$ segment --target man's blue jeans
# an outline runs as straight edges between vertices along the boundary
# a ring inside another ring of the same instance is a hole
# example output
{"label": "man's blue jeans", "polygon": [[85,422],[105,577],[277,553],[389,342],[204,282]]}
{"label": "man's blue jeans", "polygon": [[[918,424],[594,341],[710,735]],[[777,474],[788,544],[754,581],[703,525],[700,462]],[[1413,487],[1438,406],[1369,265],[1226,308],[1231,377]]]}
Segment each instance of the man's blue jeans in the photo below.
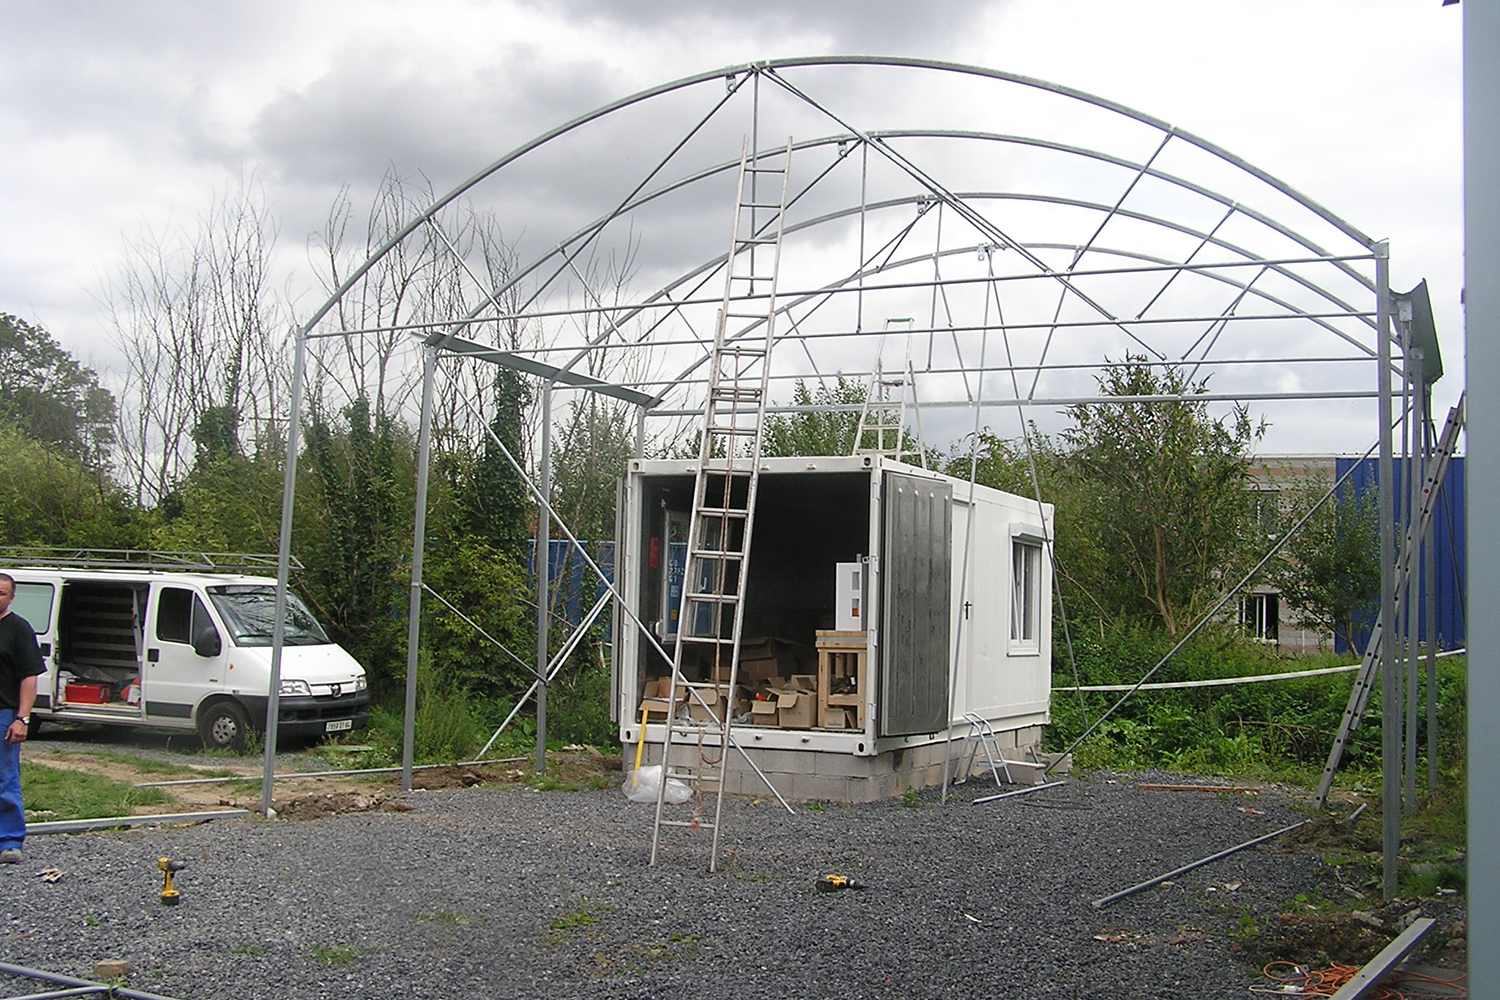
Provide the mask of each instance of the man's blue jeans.
{"label": "man's blue jeans", "polygon": [[[6,744],[0,735],[0,850],[23,847],[25,835],[25,824],[20,781],[20,743]],[[15,711],[7,709],[0,709],[0,734],[4,733],[15,717]]]}

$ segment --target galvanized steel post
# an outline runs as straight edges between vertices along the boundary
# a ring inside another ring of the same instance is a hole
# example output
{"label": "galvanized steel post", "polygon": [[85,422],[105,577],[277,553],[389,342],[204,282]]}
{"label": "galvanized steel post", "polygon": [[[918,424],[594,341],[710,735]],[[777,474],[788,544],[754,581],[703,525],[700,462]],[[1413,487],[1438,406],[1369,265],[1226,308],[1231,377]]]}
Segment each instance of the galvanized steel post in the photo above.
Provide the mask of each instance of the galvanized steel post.
{"label": "galvanized steel post", "polygon": [[416,700],[421,616],[421,602],[431,441],[434,386],[439,348],[436,344],[428,344],[423,350],[423,387],[420,415],[419,445],[412,553],[403,737],[402,772],[401,786],[403,791],[411,791],[414,757]]}
{"label": "galvanized steel post", "polygon": [[294,336],[294,353],[290,402],[288,420],[282,508],[278,548],[277,575],[272,636],[271,669],[266,713],[261,812],[269,817],[273,804],[273,788],[278,727],[280,677],[285,636],[287,592],[290,568],[290,551],[298,453],[307,339],[310,324],[297,330]]}
{"label": "galvanized steel post", "polygon": [[1381,588],[1381,621],[1390,624],[1380,648],[1379,671],[1382,681],[1382,799],[1384,826],[1383,847],[1384,898],[1387,902],[1395,897],[1400,834],[1401,706],[1401,676],[1397,673],[1394,636],[1398,634],[1395,615],[1395,546],[1394,501],[1395,484],[1392,435],[1391,336],[1391,304],[1389,286],[1389,243],[1382,241],[1373,246],[1376,269],[1375,275],[1379,444],[1378,471],[1379,499]]}

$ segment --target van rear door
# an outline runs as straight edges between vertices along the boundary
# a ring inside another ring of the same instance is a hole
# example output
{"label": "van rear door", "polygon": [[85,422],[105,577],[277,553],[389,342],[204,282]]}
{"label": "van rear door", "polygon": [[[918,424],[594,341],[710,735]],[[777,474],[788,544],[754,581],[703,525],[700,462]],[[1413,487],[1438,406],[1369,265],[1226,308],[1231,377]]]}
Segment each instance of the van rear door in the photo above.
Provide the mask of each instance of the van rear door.
{"label": "van rear door", "polygon": [[55,702],[57,675],[55,656],[57,645],[57,612],[61,587],[61,579],[34,578],[28,579],[16,579],[15,597],[10,610],[25,619],[37,634],[43,662],[47,667],[47,674],[39,678],[36,708],[51,709]]}

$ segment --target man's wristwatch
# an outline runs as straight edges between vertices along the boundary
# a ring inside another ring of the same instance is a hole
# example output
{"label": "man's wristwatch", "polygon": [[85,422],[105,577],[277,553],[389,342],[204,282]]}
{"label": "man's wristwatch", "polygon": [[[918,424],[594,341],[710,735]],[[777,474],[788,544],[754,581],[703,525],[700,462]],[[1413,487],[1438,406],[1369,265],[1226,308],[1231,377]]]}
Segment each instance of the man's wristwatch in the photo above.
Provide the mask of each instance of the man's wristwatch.
{"label": "man's wristwatch", "polygon": [[16,716],[15,721],[18,721],[29,728],[30,724],[30,720],[29,716]]}

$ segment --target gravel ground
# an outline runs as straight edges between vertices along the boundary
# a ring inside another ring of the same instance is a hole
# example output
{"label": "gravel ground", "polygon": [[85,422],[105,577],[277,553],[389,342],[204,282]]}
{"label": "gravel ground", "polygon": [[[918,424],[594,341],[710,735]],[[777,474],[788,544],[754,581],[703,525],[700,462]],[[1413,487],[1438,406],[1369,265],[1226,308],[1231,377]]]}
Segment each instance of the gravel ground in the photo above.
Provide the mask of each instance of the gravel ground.
{"label": "gravel ground", "polygon": [[[995,790],[975,779],[945,805],[929,792],[915,809],[896,802],[784,813],[773,801],[728,801],[718,875],[707,873],[707,834],[668,829],[661,863],[649,868],[651,807],[630,804],[618,791],[539,792],[524,786],[409,793],[407,812],[350,814],[308,822],[252,820],[31,838],[23,864],[0,869],[0,956],[8,963],[88,978],[101,958],[131,961],[130,988],[177,997],[699,997],[1244,997],[1258,973],[1236,956],[1233,934],[1243,908],[1270,915],[1300,891],[1346,892],[1317,857],[1258,846],[1103,909],[1092,900],[1300,819],[1295,798],[1273,788],[1256,796],[1141,791],[1130,778],[1076,776],[1065,786],[985,804],[967,801]],[[179,907],[159,905],[161,856],[185,859]],[[868,884],[864,891],[816,892],[814,878],[833,871]],[[0,976],[0,996],[30,992],[36,987]],[[54,867],[64,874],[53,884],[38,875]]]}

